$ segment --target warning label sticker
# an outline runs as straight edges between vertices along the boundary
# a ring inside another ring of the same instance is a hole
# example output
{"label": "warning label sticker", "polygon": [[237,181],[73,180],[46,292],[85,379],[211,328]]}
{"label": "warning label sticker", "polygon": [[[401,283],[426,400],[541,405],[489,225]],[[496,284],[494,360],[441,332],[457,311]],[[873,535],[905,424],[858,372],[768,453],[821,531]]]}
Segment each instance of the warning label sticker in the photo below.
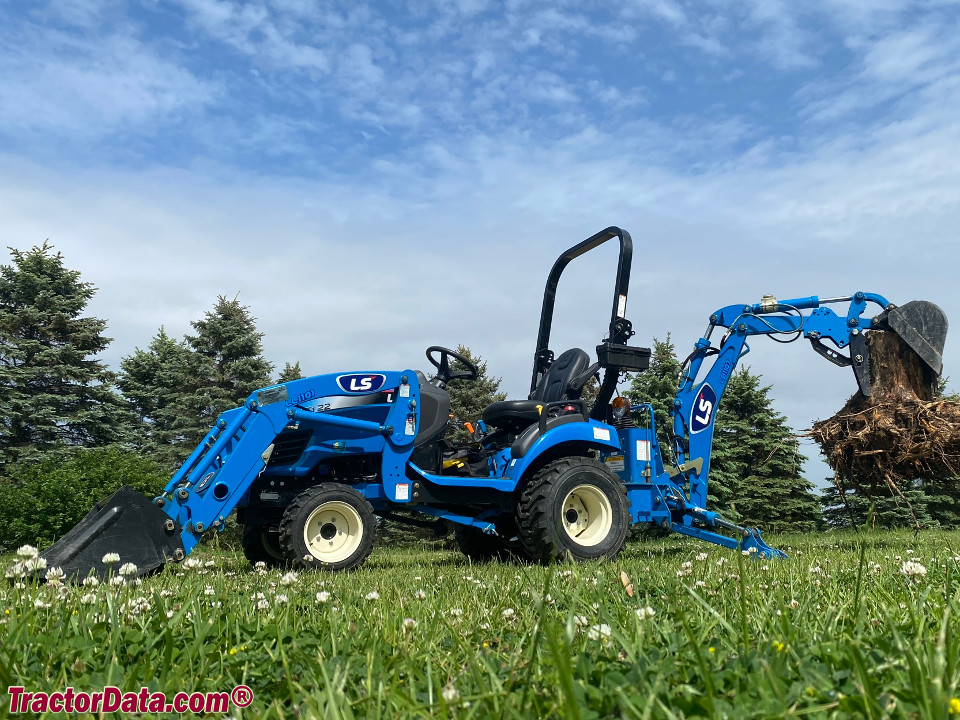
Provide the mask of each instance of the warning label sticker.
{"label": "warning label sticker", "polygon": [[605,428],[593,427],[593,433],[594,439],[608,441],[610,440],[610,431]]}
{"label": "warning label sticker", "polygon": [[623,471],[625,468],[624,456],[620,455],[618,456],[610,456],[605,459],[606,464],[609,469],[615,472]]}
{"label": "warning label sticker", "polygon": [[400,483],[395,486],[396,490],[396,499],[399,501],[404,500],[409,500],[409,483]]}
{"label": "warning label sticker", "polygon": [[650,441],[638,440],[636,443],[636,450],[637,460],[650,462],[650,448],[651,444]]}

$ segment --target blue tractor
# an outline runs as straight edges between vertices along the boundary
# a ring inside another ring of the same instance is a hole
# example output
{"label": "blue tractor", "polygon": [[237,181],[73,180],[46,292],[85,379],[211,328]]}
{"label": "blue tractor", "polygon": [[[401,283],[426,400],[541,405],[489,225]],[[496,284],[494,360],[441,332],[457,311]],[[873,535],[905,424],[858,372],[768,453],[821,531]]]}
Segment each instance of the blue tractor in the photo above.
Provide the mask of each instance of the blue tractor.
{"label": "blue tractor", "polygon": [[[541,562],[612,558],[622,549],[631,523],[646,523],[732,549],[752,551],[765,558],[784,555],[765,544],[758,529],[738,526],[706,508],[714,422],[722,395],[752,336],[809,340],[818,353],[835,364],[852,367],[862,393],[872,391],[866,330],[895,331],[923,360],[931,383],[940,375],[947,322],[941,309],[921,300],[897,307],[871,292],[823,299],[814,296],[781,301],[767,295],[759,303],[730,305],[710,314],[708,327],[685,362],[671,413],[672,466],[664,463],[653,407],[617,396],[617,384],[624,372],[642,372],[648,368],[651,350],[628,344],[634,333],[626,312],[633,243],[628,232],[613,226],[568,249],[555,262],[546,283],[528,398],[491,403],[482,413],[473,443],[457,448],[446,444],[450,408],[449,381],[477,379],[477,366],[453,350],[433,345],[426,353],[435,370],[432,379],[416,369],[336,373],[296,380],[255,391],[241,406],[226,412],[152,502],[126,486],[95,507],[76,527],[43,554],[49,566],[58,566],[74,577],[106,572],[102,556],[115,552],[144,574],[186,557],[206,532],[222,529],[229,515],[236,511],[247,558],[277,566],[347,570],[359,566],[372,551],[379,517],[453,523],[461,550],[474,559],[513,553]],[[620,243],[608,336],[596,347],[596,362],[579,347],[555,354],[549,348],[555,297],[560,277],[569,262],[614,238]],[[602,374],[597,397],[589,408],[580,395],[589,379]],[[871,304],[879,307],[878,317],[863,316]],[[717,328],[725,330],[718,343],[712,339]]]}

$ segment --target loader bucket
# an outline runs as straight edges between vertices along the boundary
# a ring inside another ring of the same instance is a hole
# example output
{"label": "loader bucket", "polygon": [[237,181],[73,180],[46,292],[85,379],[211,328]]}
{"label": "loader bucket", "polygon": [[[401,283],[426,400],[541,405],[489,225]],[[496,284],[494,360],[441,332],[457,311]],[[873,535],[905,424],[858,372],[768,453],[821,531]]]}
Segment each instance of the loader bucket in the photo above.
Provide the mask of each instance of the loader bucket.
{"label": "loader bucket", "polygon": [[942,357],[948,326],[945,314],[937,305],[926,301],[912,301],[898,307],[893,307],[880,316],[882,330],[884,325],[895,333],[920,357],[936,377],[940,376],[943,366]]}
{"label": "loader bucket", "polygon": [[[41,554],[49,568],[60,567],[70,579],[81,580],[91,573],[103,577],[111,573],[116,574],[122,564],[133,563],[137,568],[136,575],[146,575],[161,568],[167,561],[182,560],[185,554],[177,527],[160,507],[129,486],[124,486],[111,496],[97,504],[81,521],[57,542]],[[116,553],[120,557],[118,565],[107,565],[102,561],[108,553]]]}

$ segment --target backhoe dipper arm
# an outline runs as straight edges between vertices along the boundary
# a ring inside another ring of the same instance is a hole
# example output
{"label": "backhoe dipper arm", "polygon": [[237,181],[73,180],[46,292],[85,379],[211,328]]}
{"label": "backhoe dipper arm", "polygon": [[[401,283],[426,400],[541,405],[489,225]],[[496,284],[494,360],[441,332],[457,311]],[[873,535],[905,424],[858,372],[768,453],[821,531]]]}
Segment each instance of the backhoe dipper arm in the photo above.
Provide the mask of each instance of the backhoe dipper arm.
{"label": "backhoe dipper arm", "polygon": [[[732,305],[719,309],[710,316],[710,324],[683,365],[678,391],[673,402],[673,448],[677,464],[689,482],[689,501],[698,508],[706,508],[708,479],[715,419],[720,401],[737,363],[749,350],[747,338],[754,335],[793,336],[780,342],[791,342],[802,337],[809,339],[817,353],[838,365],[852,365],[858,381],[869,395],[869,355],[862,332],[871,328],[872,320],[862,316],[871,302],[886,310],[891,304],[880,295],[858,292],[852,296],[821,299],[816,296],[780,301],[768,295],[758,304]],[[710,338],[716,327],[728,328],[718,347],[713,347]],[[849,302],[844,316],[839,315],[825,305]],[[704,362],[711,355],[717,356],[712,366],[700,377]],[[837,351],[850,346],[850,356],[844,355]],[[838,350],[824,344],[828,338]]]}

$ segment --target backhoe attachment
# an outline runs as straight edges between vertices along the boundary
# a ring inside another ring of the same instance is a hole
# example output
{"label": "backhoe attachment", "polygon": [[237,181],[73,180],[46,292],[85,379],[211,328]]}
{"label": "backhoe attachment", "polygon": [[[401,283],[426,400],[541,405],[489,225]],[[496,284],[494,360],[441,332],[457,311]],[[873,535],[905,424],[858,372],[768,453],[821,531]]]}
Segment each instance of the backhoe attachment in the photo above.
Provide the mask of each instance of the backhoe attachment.
{"label": "backhoe attachment", "polygon": [[[912,301],[900,306],[890,305],[885,311],[872,320],[871,329],[894,332],[907,346],[911,348],[924,363],[926,383],[934,389],[943,367],[942,355],[945,343],[948,326],[947,318],[941,308],[933,303],[925,301]],[[871,392],[864,392],[868,397]]]}

